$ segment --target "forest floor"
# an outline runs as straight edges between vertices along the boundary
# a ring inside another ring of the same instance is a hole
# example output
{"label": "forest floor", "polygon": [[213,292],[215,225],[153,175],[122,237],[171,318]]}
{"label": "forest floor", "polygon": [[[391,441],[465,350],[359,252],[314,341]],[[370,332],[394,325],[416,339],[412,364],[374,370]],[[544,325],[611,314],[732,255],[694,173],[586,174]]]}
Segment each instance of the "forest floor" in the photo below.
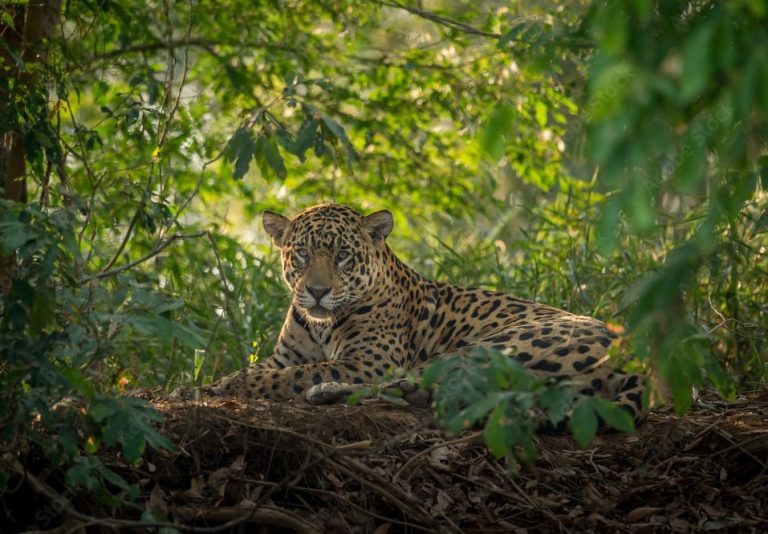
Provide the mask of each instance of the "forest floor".
{"label": "forest floor", "polygon": [[312,406],[301,403],[242,402],[234,399],[207,399],[197,402],[172,400],[145,392],[141,395],[166,417],[159,430],[178,445],[176,452],[148,450],[138,465],[126,465],[115,452],[102,455],[103,462],[143,490],[136,509],[126,515],[84,498],[69,498],[80,513],[95,517],[138,518],[142,510],[203,532],[362,532],[380,534],[391,532],[607,532],[704,531],[765,532],[768,528],[768,392],[727,403],[711,398],[697,401],[691,413],[683,417],[661,412],[652,413],[634,434],[600,433],[586,450],[581,450],[570,436],[537,436],[538,457],[532,466],[511,477],[504,460],[495,460],[483,445],[481,432],[473,431],[451,436],[435,426],[428,410],[392,407],[379,401],[359,406]]}

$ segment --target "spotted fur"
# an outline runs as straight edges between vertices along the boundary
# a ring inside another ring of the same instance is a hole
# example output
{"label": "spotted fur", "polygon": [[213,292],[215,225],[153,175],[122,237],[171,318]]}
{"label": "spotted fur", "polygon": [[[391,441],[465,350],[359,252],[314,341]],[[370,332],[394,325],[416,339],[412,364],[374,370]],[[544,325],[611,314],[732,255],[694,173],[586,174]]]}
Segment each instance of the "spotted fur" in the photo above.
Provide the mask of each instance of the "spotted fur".
{"label": "spotted fur", "polygon": [[637,417],[643,413],[642,393],[644,382],[641,376],[624,374],[612,367],[606,355],[616,336],[603,323],[594,318],[575,315],[556,308],[488,290],[468,288],[427,280],[399,260],[384,241],[393,228],[392,214],[383,210],[364,217],[348,207],[328,204],[308,208],[291,220],[272,212],[264,213],[264,227],[281,251],[285,281],[294,295],[272,357],[268,361],[227,376],[211,386],[210,393],[283,400],[304,399],[314,402],[336,399],[337,385],[377,383],[394,368],[418,369],[439,356],[480,346],[506,351],[537,376],[567,379],[585,394],[596,394],[612,399]]}

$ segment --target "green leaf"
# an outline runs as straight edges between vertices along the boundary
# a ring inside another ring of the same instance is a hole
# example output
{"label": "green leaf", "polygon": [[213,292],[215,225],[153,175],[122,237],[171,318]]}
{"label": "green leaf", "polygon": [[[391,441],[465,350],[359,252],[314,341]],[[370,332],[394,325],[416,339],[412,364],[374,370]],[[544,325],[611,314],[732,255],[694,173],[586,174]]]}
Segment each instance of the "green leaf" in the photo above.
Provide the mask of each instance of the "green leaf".
{"label": "green leaf", "polygon": [[619,197],[615,196],[608,199],[602,206],[599,213],[599,217],[597,225],[597,248],[599,253],[604,257],[608,257],[613,250],[617,241],[619,233],[619,218],[621,206]]}
{"label": "green leaf", "polygon": [[140,112],[138,108],[134,107],[131,107],[125,116],[126,125],[130,126],[137,122],[140,116]]}
{"label": "green leaf", "polygon": [[603,398],[594,397],[595,407],[599,415],[608,425],[617,430],[629,433],[635,431],[633,417],[623,408],[615,403]]}
{"label": "green leaf", "polygon": [[89,407],[89,412],[93,420],[98,423],[102,422],[107,418],[113,415],[117,410],[117,406],[115,402],[110,399],[103,398],[105,399],[94,400]]}
{"label": "green leaf", "polygon": [[679,149],[678,164],[675,176],[675,183],[681,192],[690,194],[694,192],[696,188],[703,180],[706,166],[706,156],[705,145],[700,138],[692,133],[687,135]]}
{"label": "green leaf", "polygon": [[326,127],[333,135],[338,140],[347,148],[347,161],[350,165],[356,158],[356,154],[354,148],[349,139],[343,127],[330,117],[324,115],[320,118]]}
{"label": "green leaf", "polygon": [[206,354],[205,350],[201,349],[194,349],[194,365],[193,380],[197,383],[200,372],[204,363]]}
{"label": "green leaf", "polygon": [[195,350],[206,346],[207,342],[202,336],[200,331],[193,323],[189,323],[186,325],[178,323],[171,323],[172,332],[174,337],[187,348]]}
{"label": "green leaf", "polygon": [[554,387],[550,387],[543,390],[539,395],[539,403],[546,412],[549,420],[553,425],[556,425],[565,419],[572,403],[572,393],[566,389]]}
{"label": "green leaf", "polygon": [[89,454],[93,454],[97,452],[101,444],[101,440],[97,437],[93,436],[89,436],[86,440],[83,446],[84,450]]}
{"label": "green leaf", "polygon": [[736,109],[737,107],[739,117],[747,118],[754,110],[755,99],[759,94],[760,86],[759,88],[758,79],[760,72],[762,57],[755,54],[750,59],[746,66],[742,70],[742,74],[740,82],[737,88]]}
{"label": "green leaf", "polygon": [[445,376],[447,367],[448,369],[452,364],[453,360],[449,358],[444,358],[435,361],[429,365],[422,375],[421,378],[421,387],[424,389],[429,389]]}
{"label": "green leaf", "polygon": [[684,367],[681,363],[678,355],[667,353],[665,358],[661,359],[659,363],[659,369],[664,380],[670,387],[674,409],[677,414],[682,414],[687,413],[692,403],[692,391],[690,378],[686,376],[686,372]]}
{"label": "green leaf", "polygon": [[15,29],[14,20],[10,13],[9,12],[4,10],[0,15],[0,19],[4,25],[11,29]]}
{"label": "green leaf", "polygon": [[139,459],[144,451],[146,443],[142,432],[130,431],[125,434],[125,435],[121,443],[123,454],[128,462],[133,462]]}
{"label": "green leaf", "polygon": [[[637,74],[633,65],[626,61],[616,61],[596,69],[589,81],[589,92],[586,107],[587,118],[591,121],[598,122],[622,115],[626,110],[627,95],[631,84]],[[610,140],[617,136],[610,133],[615,128],[612,124],[604,135]],[[604,158],[596,158],[600,161]],[[612,142],[609,146],[613,146]]]}
{"label": "green leaf", "polygon": [[491,394],[471,403],[450,420],[446,422],[446,426],[450,432],[456,432],[470,428],[479,420],[483,418],[503,400],[503,397],[498,394]]}
{"label": "green leaf", "polygon": [[118,488],[122,490],[128,490],[130,486],[121,476],[113,471],[106,467],[101,468],[98,473],[101,474],[106,481],[112,484]]}
{"label": "green leaf", "polygon": [[545,103],[541,101],[536,101],[535,106],[535,115],[536,121],[540,128],[544,128],[547,126],[548,118],[548,112],[547,107]]}
{"label": "green leaf", "polygon": [[250,162],[254,155],[255,145],[252,134],[249,130],[242,127],[237,129],[225,148],[224,153],[225,160],[235,162],[233,177],[236,179],[240,179],[245,175],[249,168]]}
{"label": "green leaf", "polygon": [[523,19],[523,21],[514,25],[498,38],[497,45],[498,48],[504,48],[511,44],[523,43],[524,44],[532,44],[541,33],[544,23],[538,20]]}
{"label": "green leaf", "polygon": [[496,107],[487,121],[480,131],[479,143],[482,150],[491,157],[495,161],[501,158],[505,152],[509,137],[513,131],[515,112],[514,108],[511,104],[499,103]]}
{"label": "green leaf", "polygon": [[321,158],[327,153],[327,149],[322,135],[320,131],[316,131],[313,140],[313,148],[314,152],[317,157]]}
{"label": "green leaf", "polygon": [[674,380],[670,382],[672,389],[673,405],[675,412],[679,415],[685,414],[689,411],[692,404],[692,391],[690,383],[681,375]]}
{"label": "green leaf", "polygon": [[506,455],[512,446],[509,432],[507,431],[508,425],[505,416],[507,404],[506,402],[499,403],[489,417],[484,429],[483,434],[485,442],[491,452],[496,458],[500,458]]}
{"label": "green leaf", "polygon": [[76,435],[70,430],[65,429],[60,431],[57,437],[58,442],[65,454],[70,455],[68,456],[73,457],[77,454],[78,448],[78,441]]}
{"label": "green leaf", "polygon": [[12,222],[0,222],[0,252],[6,255],[14,250],[19,248],[37,237],[37,232],[27,224],[20,222],[10,221]]}
{"label": "green leaf", "polygon": [[335,136],[346,145],[351,144],[344,129],[341,125],[331,118],[324,115],[320,117],[322,121]]}
{"label": "green leaf", "polygon": [[701,93],[709,82],[712,68],[711,49],[710,44],[713,32],[712,24],[707,23],[697,29],[685,42],[683,50],[683,64],[681,88],[681,98],[685,101],[690,101]]}
{"label": "green leaf", "polygon": [[272,138],[264,137],[263,140],[263,145],[264,155],[268,164],[280,180],[285,180],[287,173],[283,158],[280,154],[276,144]]}
{"label": "green leaf", "polygon": [[93,475],[94,469],[85,457],[79,457],[74,465],[67,471],[66,478],[67,485],[75,487],[83,487],[92,491],[98,489],[98,480]]}
{"label": "green leaf", "polygon": [[30,310],[30,323],[31,333],[35,335],[41,334],[55,322],[55,311],[53,307],[55,300],[48,290],[45,289],[36,293],[34,303]]}
{"label": "green leaf", "polygon": [[247,172],[254,154],[254,144],[252,138],[249,137],[243,148],[238,154],[235,163],[233,174],[233,179],[241,179]]}
{"label": "green leaf", "polygon": [[584,397],[574,408],[571,418],[570,425],[572,434],[581,448],[586,448],[592,440],[596,433],[598,428],[598,419],[594,412],[594,404],[591,397]]}
{"label": "green leaf", "polygon": [[741,172],[739,173],[732,173],[728,180],[721,185],[716,194],[718,202],[729,219],[735,219],[743,207],[747,200],[751,199],[756,192],[757,178],[756,174],[749,172]]}
{"label": "green leaf", "polygon": [[126,300],[128,293],[128,287],[124,285],[119,285],[121,286],[116,287],[113,293],[112,298],[112,305],[117,307],[122,304]]}
{"label": "green leaf", "polygon": [[622,193],[621,197],[624,204],[624,209],[632,230],[636,233],[645,233],[650,231],[654,226],[655,221],[654,200],[651,194],[652,189],[652,185],[645,174],[641,173],[636,173],[634,179]]}
{"label": "green leaf", "polygon": [[292,152],[297,156],[301,162],[305,162],[305,154],[313,145],[317,132],[319,121],[310,117],[304,121],[300,126],[295,139]]}
{"label": "green leaf", "polygon": [[23,279],[15,279],[12,283],[12,296],[16,298],[21,302],[28,307],[31,307],[37,298],[37,293],[34,287],[25,280]]}
{"label": "green leaf", "polygon": [[526,466],[530,465],[535,458],[536,454],[536,449],[531,439],[533,432],[531,428],[526,428],[526,425],[513,424],[507,425],[507,433],[512,444],[512,448],[516,460]]}
{"label": "green leaf", "polygon": [[627,42],[628,28],[628,24],[631,19],[625,9],[623,2],[608,2],[598,11],[596,32],[599,36],[601,48],[611,55],[619,55],[625,48]]}

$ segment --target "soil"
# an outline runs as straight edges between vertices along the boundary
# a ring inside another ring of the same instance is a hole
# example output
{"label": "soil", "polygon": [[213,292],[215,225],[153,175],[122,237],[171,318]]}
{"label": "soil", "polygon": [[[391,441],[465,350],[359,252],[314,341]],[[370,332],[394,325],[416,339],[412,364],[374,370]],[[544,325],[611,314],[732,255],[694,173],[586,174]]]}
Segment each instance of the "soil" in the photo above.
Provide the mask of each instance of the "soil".
{"label": "soil", "polygon": [[[763,532],[768,531],[768,392],[728,403],[711,398],[697,401],[691,413],[681,417],[663,411],[652,413],[634,434],[600,433],[586,450],[581,450],[569,435],[537,436],[538,456],[533,465],[513,476],[505,459],[497,460],[486,449],[477,430],[450,436],[435,426],[429,410],[394,407],[379,401],[353,407],[211,399],[195,402],[172,400],[146,392],[141,395],[166,417],[159,430],[178,445],[174,452],[147,450],[138,465],[127,465],[115,451],[103,453],[101,460],[131,483],[138,483],[142,493],[134,507],[114,509],[80,495],[58,504],[51,485],[30,483],[37,501],[46,501],[66,522],[50,532],[95,532],[117,527],[149,533],[149,526],[135,523],[144,514],[144,522],[174,523],[199,532],[342,532],[383,534],[389,532]],[[44,528],[38,519],[26,528]]]}

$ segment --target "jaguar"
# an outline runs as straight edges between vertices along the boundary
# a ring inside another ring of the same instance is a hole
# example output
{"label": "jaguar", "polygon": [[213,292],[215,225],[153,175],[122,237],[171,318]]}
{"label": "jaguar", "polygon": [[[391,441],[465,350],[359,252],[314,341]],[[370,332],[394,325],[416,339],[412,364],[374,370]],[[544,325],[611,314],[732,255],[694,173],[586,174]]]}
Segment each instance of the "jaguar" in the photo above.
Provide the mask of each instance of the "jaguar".
{"label": "jaguar", "polygon": [[381,210],[364,216],[346,205],[324,204],[307,208],[292,218],[268,211],[263,214],[263,227],[281,253],[284,280],[292,292],[292,300],[272,355],[264,361],[231,374],[204,389],[210,394],[285,401],[296,398],[313,403],[337,402],[359,388],[379,383],[398,369],[420,370],[439,357],[483,347],[501,351],[522,364],[533,376],[560,381],[567,380],[583,394],[604,396],[625,409],[637,419],[644,415],[643,393],[646,380],[640,375],[624,373],[613,364],[608,351],[618,336],[597,318],[573,314],[552,306],[485,289],[464,287],[426,279],[399,259],[385,241],[394,227],[392,212]]}

